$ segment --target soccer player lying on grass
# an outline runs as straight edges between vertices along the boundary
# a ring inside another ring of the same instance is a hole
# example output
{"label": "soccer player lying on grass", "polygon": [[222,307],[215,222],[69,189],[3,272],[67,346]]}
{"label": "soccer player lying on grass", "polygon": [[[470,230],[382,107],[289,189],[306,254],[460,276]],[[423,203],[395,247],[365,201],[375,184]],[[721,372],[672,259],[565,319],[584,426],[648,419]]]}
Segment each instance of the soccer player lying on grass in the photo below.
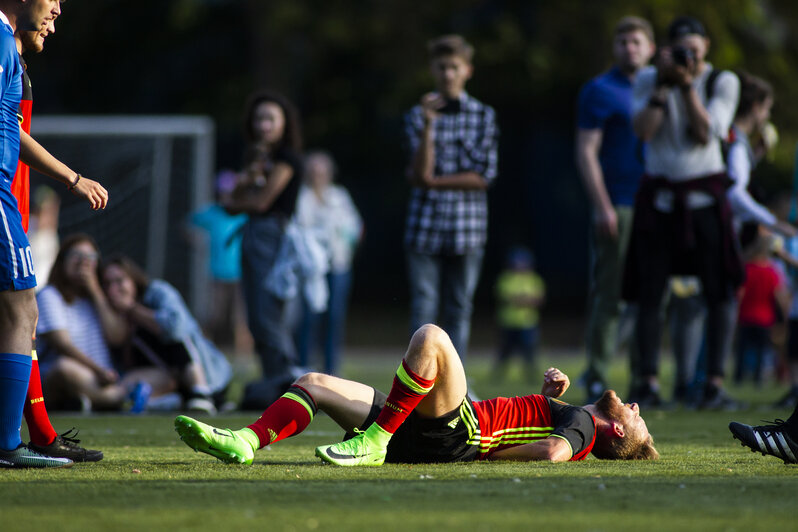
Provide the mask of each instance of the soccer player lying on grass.
{"label": "soccer player lying on grass", "polygon": [[435,325],[425,325],[415,333],[387,396],[367,385],[319,373],[309,373],[301,377],[251,425],[240,430],[218,429],[185,416],[176,417],[175,427],[182,440],[196,451],[202,451],[226,462],[252,464],[255,450],[302,432],[320,408],[344,429],[357,434],[341,443],[317,447],[316,453],[322,460],[342,466],[378,466],[385,462],[426,463],[483,460],[559,461],[582,460],[591,452],[598,458],[617,459],[654,459],[659,456],[636,404],[623,404],[612,390],[607,391],[598,402],[582,407],[571,406],[555,399],[563,394],[570,384],[568,377],[554,367],[545,372],[542,394],[474,402],[467,397],[467,384],[462,364],[447,334]]}

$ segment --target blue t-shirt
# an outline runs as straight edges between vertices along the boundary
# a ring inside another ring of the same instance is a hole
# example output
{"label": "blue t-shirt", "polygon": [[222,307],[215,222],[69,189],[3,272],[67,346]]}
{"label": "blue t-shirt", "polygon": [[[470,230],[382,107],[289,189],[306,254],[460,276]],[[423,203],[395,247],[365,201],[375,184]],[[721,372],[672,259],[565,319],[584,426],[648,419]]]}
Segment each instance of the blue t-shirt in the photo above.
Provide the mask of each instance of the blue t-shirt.
{"label": "blue t-shirt", "polygon": [[644,172],[642,145],[632,130],[632,81],[615,67],[588,82],[580,91],[578,103],[577,126],[581,129],[603,129],[603,136],[599,156],[606,187],[613,205],[632,205],[641,178]]}
{"label": "blue t-shirt", "polygon": [[247,218],[246,214],[232,215],[226,212],[221,206],[213,204],[193,214],[191,220],[193,224],[207,231],[209,237],[210,255],[210,271],[212,278],[220,281],[231,282],[241,280],[241,249],[242,233],[241,229]]}
{"label": "blue t-shirt", "polygon": [[0,63],[0,179],[3,186],[9,189],[13,180],[19,158],[20,140],[20,127],[17,115],[22,95],[22,68],[20,64],[12,29],[10,25],[0,22]]}

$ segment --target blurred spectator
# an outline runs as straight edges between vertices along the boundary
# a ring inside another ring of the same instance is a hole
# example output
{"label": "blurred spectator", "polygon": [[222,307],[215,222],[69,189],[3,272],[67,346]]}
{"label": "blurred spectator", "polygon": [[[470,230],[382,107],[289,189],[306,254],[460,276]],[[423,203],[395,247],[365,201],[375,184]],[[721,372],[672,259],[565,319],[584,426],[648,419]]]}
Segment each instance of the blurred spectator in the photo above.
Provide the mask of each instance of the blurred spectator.
{"label": "blurred spectator", "polygon": [[311,230],[321,237],[329,254],[330,266],[326,279],[329,291],[327,309],[324,313],[313,312],[303,300],[303,314],[298,331],[297,345],[300,366],[308,366],[310,358],[318,343],[320,325],[325,332],[324,347],[324,372],[333,375],[337,374],[340,366],[339,350],[342,344],[352,278],[352,259],[363,230],[362,220],[347,190],[342,186],[332,183],[336,172],[335,162],[327,152],[309,153],[305,160],[305,182],[299,193],[296,216],[297,221],[301,226]]}
{"label": "blurred spectator", "polygon": [[617,348],[618,321],[621,309],[620,292],[622,273],[632,225],[634,197],[644,170],[641,156],[643,147],[632,130],[632,84],[639,70],[648,64],[655,51],[653,30],[649,22],[639,17],[626,16],[617,23],[612,47],[614,64],[611,69],[588,82],[581,90],[578,104],[576,162],[588,194],[593,212],[591,228],[591,270],[587,340],[588,367],[585,377],[589,403],[597,400],[608,386],[608,366]]}
{"label": "blurred spectator", "polygon": [[545,299],[545,283],[535,270],[534,255],[526,248],[520,246],[512,249],[508,255],[505,268],[499,275],[495,288],[498,307],[498,322],[500,334],[500,342],[493,374],[498,378],[503,378],[510,359],[514,352],[518,351],[524,360],[526,379],[536,383],[538,376],[534,370],[534,360],[539,338],[539,310]]}
{"label": "blurred spectator", "polygon": [[[43,185],[36,188],[33,195],[33,205],[28,233],[28,238],[31,245],[32,256],[36,271],[37,279],[47,280],[59,249],[58,223],[60,207],[60,199],[53,189]],[[37,292],[43,288],[44,282],[36,287]]]}
{"label": "blurred spectator", "polygon": [[[764,206],[758,203],[748,191],[752,171],[758,162],[777,142],[778,136],[769,120],[773,101],[773,90],[771,85],[762,79],[744,72],[738,72],[740,83],[740,99],[735,118],[729,133],[727,162],[729,176],[733,181],[733,185],[728,194],[730,204],[733,210],[736,228],[738,232],[743,223],[756,222],[786,235],[791,236],[796,234],[795,228],[786,222],[781,222]],[[753,146],[750,140],[753,135],[757,138]]]}
{"label": "blurred spectator", "polygon": [[[740,86],[740,99],[735,118],[729,133],[726,154],[729,177],[734,181],[727,194],[734,218],[734,225],[739,237],[743,224],[753,222],[762,224],[787,235],[794,234],[794,229],[788,223],[778,221],[774,215],[754,199],[748,191],[752,169],[765,153],[775,145],[777,133],[768,121],[773,100],[772,88],[766,81],[739,71]],[[683,277],[671,282],[672,298],[670,302],[672,342],[677,369],[677,376],[674,391],[674,399],[681,402],[687,401],[692,392],[689,388],[694,376],[702,373],[694,371],[704,336],[706,309],[703,299],[700,295],[700,282],[696,277],[688,278]],[[758,138],[755,149],[748,140],[753,134]]]}
{"label": "blurred spectator", "polygon": [[702,294],[700,279],[696,276],[673,276],[669,283],[669,293],[668,310],[670,325],[671,344],[675,363],[675,374],[672,398],[675,403],[687,404],[691,405],[702,398],[696,398],[694,383],[697,375],[696,371],[705,331],[706,306],[705,299]]}
{"label": "blurred spectator", "polygon": [[101,271],[102,282],[109,301],[114,310],[126,319],[125,335],[113,344],[120,347],[123,368],[148,373],[155,396],[178,390],[185,403],[185,408],[213,414],[221,403],[232,375],[230,365],[222,353],[204,336],[179,293],[171,284],[159,279],[152,280],[130,259],[124,256],[117,256],[104,261]]}
{"label": "blurred spectator", "polygon": [[113,311],[101,288],[97,273],[99,251],[93,239],[86,234],[77,234],[66,238],[56,257],[48,283],[38,294],[39,317],[37,331],[41,373],[49,407],[57,409],[119,409],[127,398],[137,380],[134,374],[122,381],[115,368],[108,344],[120,342],[125,333],[125,323]]}
{"label": "blurred spectator", "polygon": [[301,139],[297,114],[293,106],[283,97],[274,93],[259,92],[252,95],[248,101],[244,123],[247,141],[246,168],[225,207],[232,214],[244,213],[250,215],[243,229],[242,252],[242,282],[249,326],[261,364],[262,380],[246,387],[243,407],[249,408],[264,408],[279,397],[300,372],[297,368],[297,356],[290,329],[287,301],[273,294],[264,282],[273,269],[279,252],[286,238],[286,228],[295,211],[302,173],[302,162],[300,158]]}
{"label": "blurred spectator", "polygon": [[465,85],[473,73],[473,47],[458,35],[447,35],[432,40],[428,45],[431,71],[437,92],[426,93],[406,116],[405,134],[410,154],[410,162],[407,174],[412,187],[406,223],[405,241],[411,301],[410,334],[426,323],[437,323],[448,333],[459,356],[465,361],[468,345],[474,292],[478,282],[487,236],[487,188],[497,174],[497,131],[494,109],[466,94]]}
{"label": "blurred spectator", "polygon": [[697,275],[701,281],[703,295],[707,302],[707,380],[701,405],[705,408],[735,408],[736,402],[723,391],[724,363],[729,351],[735,319],[734,289],[741,284],[744,274],[734,233],[726,190],[729,183],[720,142],[726,137],[738,103],[739,81],[733,73],[715,70],[705,59],[710,46],[703,24],[691,17],[678,17],[668,29],[669,46],[660,51],[655,67],[647,67],[637,76],[633,90],[634,131],[647,145],[645,152],[645,175],[636,198],[634,220],[624,279],[623,293],[626,300],[638,302],[637,337],[642,384],[632,392],[632,400],[647,406],[661,405],[658,376],[661,333],[660,306],[669,277],[674,274]]}
{"label": "blurred spectator", "polygon": [[744,254],[746,259],[746,278],[740,293],[739,312],[737,335],[737,352],[734,379],[738,384],[742,381],[749,369],[753,369],[753,379],[757,384],[762,385],[762,372],[765,354],[771,347],[771,329],[778,319],[788,315],[790,304],[790,295],[781,273],[772,262],[771,249],[773,245],[773,237],[762,230],[745,250]]}
{"label": "blurred spectator", "polygon": [[213,342],[221,346],[232,345],[237,353],[249,352],[252,347],[252,339],[246,325],[243,296],[241,289],[241,229],[247,218],[245,214],[231,215],[221,206],[226,203],[236,184],[236,176],[234,172],[227,170],[219,173],[216,182],[216,202],[203,208],[191,215],[191,223],[203,230],[208,234],[210,276],[212,280],[212,297],[210,311],[204,328]]}

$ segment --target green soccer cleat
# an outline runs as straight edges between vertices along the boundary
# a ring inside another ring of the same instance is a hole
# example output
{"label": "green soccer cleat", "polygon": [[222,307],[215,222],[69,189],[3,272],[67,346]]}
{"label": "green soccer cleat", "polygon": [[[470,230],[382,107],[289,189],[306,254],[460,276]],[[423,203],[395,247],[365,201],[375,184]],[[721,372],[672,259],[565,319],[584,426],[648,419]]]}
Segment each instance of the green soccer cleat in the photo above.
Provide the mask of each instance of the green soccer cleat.
{"label": "green soccer cleat", "polygon": [[210,455],[226,463],[235,463],[251,465],[254,459],[254,447],[236,431],[218,428],[205,424],[187,416],[179,415],[174,422],[176,432],[179,434],[181,440],[193,449]]}
{"label": "green soccer cleat", "polygon": [[5,468],[69,468],[73,466],[74,462],[67,458],[46,456],[35,451],[23,444],[11,451],[7,451],[0,449],[0,467]]}
{"label": "green soccer cleat", "polygon": [[336,444],[317,447],[315,453],[320,458],[324,461],[341,466],[381,466],[384,462],[386,455],[386,448],[377,444],[367,437],[366,432],[360,432],[351,439]]}

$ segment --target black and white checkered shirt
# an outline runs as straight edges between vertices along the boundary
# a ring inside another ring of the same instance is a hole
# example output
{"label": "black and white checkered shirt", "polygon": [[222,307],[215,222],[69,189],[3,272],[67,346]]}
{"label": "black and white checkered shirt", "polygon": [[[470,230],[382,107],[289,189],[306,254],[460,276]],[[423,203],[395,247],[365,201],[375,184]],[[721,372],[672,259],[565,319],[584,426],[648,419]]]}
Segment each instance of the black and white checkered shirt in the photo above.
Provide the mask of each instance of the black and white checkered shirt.
{"label": "black and white checkered shirt", "polygon": [[[462,255],[483,247],[487,238],[487,195],[485,190],[433,190],[414,187],[411,193],[406,225],[405,244],[408,250],[428,254]],[[497,176],[497,161],[498,129],[495,122],[495,110],[464,93],[460,100],[460,109],[457,113],[443,114],[435,121],[435,176],[442,176],[471,171],[479,174],[489,183]],[[410,155],[414,154],[420,145],[424,121],[422,108],[418,104],[405,116],[405,130]]]}

